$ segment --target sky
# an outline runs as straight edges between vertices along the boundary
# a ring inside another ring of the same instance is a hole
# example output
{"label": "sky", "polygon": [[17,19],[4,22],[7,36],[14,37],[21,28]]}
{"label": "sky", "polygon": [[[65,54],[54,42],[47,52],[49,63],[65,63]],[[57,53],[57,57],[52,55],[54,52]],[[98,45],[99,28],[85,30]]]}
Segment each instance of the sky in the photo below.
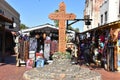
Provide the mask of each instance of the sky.
{"label": "sky", "polygon": [[[85,5],[85,0],[6,0],[20,15],[20,19],[22,24],[24,24],[29,27],[32,27],[45,24],[48,23],[53,24],[54,26],[54,24],[53,20],[49,19],[48,16],[49,14],[54,12],[54,11],[59,9],[59,5],[62,1],[63,2],[66,4],[66,12],[69,13],[74,13],[76,15],[76,19],[83,19],[83,13]],[[81,21],[76,23],[72,25],[70,25],[74,28],[79,28],[79,31],[83,31],[83,23],[85,22]],[[69,23],[71,23],[70,21]]]}

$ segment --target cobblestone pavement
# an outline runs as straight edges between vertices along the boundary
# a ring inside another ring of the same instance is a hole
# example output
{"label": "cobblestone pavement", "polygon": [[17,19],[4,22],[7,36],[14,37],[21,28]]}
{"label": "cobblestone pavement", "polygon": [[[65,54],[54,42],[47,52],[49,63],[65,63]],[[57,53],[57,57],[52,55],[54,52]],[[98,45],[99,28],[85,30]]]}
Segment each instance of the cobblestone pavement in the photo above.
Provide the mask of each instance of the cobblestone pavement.
{"label": "cobblestone pavement", "polygon": [[[15,56],[10,56],[12,57],[8,57],[5,59],[5,63],[0,63],[0,80],[23,80],[22,77],[24,72],[30,69],[26,68],[27,67],[16,67],[15,64]],[[120,80],[120,72],[112,72],[106,71],[102,68],[92,68],[92,70],[99,72],[102,76],[102,80]],[[83,65],[82,67],[83,67],[86,68],[84,67],[89,68]]]}

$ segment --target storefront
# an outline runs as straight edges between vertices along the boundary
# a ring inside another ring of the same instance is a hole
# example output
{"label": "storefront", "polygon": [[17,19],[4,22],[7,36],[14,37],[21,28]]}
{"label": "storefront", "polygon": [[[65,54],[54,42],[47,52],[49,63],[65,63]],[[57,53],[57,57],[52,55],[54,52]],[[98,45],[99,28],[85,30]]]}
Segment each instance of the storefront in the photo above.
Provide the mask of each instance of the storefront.
{"label": "storefront", "polygon": [[[1,34],[0,39],[0,46],[1,44],[0,51],[0,62],[4,62],[4,59],[6,50],[6,46],[7,46],[6,44],[7,40],[6,42],[6,37],[9,35],[6,35],[12,32],[9,32],[9,31],[5,29],[5,23],[13,24],[13,21],[4,16],[0,14],[0,36]],[[10,39],[12,39],[11,37]]]}

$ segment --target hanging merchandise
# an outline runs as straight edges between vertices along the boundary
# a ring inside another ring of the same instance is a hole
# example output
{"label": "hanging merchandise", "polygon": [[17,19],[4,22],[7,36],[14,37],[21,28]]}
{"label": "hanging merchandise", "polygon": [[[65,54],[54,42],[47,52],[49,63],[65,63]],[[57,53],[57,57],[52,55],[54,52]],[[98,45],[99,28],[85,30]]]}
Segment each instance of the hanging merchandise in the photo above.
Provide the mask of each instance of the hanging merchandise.
{"label": "hanging merchandise", "polygon": [[103,32],[99,37],[100,41],[103,42],[105,41],[105,35],[104,37]]}
{"label": "hanging merchandise", "polygon": [[117,60],[118,58],[117,63],[118,67],[117,70],[120,71],[120,30],[118,33],[118,49]]}
{"label": "hanging merchandise", "polygon": [[45,40],[44,47],[44,58],[47,60],[49,60],[50,54],[50,46],[51,40]]}
{"label": "hanging merchandise", "polygon": [[24,41],[24,59],[26,62],[29,57],[29,45],[28,41]]}
{"label": "hanging merchandise", "polygon": [[43,39],[46,39],[46,33],[43,34]]}
{"label": "hanging merchandise", "polygon": [[108,47],[107,60],[107,62],[108,70],[112,71],[116,70],[114,68],[114,44],[111,40],[113,39],[111,37],[109,38]]}
{"label": "hanging merchandise", "polygon": [[90,33],[88,31],[86,34],[87,39],[88,38],[90,37]]}
{"label": "hanging merchandise", "polygon": [[21,34],[21,37],[19,37],[18,51],[17,58],[17,65],[15,66],[25,65],[25,63],[29,57],[28,53],[29,55],[29,45],[27,40],[25,39],[24,38]]}
{"label": "hanging merchandise", "polygon": [[48,36],[47,35],[46,40],[51,40],[51,38],[52,37]]}
{"label": "hanging merchandise", "polygon": [[120,48],[120,30],[118,33],[118,45]]}
{"label": "hanging merchandise", "polygon": [[19,57],[20,59],[24,60],[24,42],[22,38],[19,43],[20,43],[18,51],[19,53]]}
{"label": "hanging merchandise", "polygon": [[50,37],[52,37],[52,33],[50,33]]}
{"label": "hanging merchandise", "polygon": [[33,38],[30,38],[29,45],[29,59],[35,60],[36,56],[35,55],[37,48],[37,39]]}
{"label": "hanging merchandise", "polygon": [[118,67],[119,72],[120,70],[120,53],[118,53],[118,62],[117,60]]}
{"label": "hanging merchandise", "polygon": [[39,39],[40,37],[39,33],[38,35],[37,33],[35,36],[36,39]]}
{"label": "hanging merchandise", "polygon": [[58,51],[58,42],[55,40],[53,40],[52,42],[51,40],[50,49],[51,54],[53,54]]}
{"label": "hanging merchandise", "polygon": [[29,51],[36,51],[37,47],[37,39],[33,38],[30,38]]}

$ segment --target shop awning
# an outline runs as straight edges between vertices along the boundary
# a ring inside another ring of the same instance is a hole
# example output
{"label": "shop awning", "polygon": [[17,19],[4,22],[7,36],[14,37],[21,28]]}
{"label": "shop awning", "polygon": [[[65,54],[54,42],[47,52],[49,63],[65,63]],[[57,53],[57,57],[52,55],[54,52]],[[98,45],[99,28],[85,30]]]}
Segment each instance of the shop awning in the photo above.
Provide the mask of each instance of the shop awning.
{"label": "shop awning", "polygon": [[12,23],[14,22],[10,19],[9,19],[6,17],[0,14],[0,22],[5,22]]}
{"label": "shop awning", "polygon": [[105,28],[109,28],[116,27],[114,26],[120,27],[120,20],[116,21],[103,25],[97,27],[86,31],[79,33],[82,34],[95,30],[99,30]]}
{"label": "shop awning", "polygon": [[31,32],[33,31],[38,32],[47,32],[48,31],[53,32],[57,32],[58,30],[58,28],[53,25],[46,23],[48,24],[41,25],[27,29],[21,30],[22,33]]}

